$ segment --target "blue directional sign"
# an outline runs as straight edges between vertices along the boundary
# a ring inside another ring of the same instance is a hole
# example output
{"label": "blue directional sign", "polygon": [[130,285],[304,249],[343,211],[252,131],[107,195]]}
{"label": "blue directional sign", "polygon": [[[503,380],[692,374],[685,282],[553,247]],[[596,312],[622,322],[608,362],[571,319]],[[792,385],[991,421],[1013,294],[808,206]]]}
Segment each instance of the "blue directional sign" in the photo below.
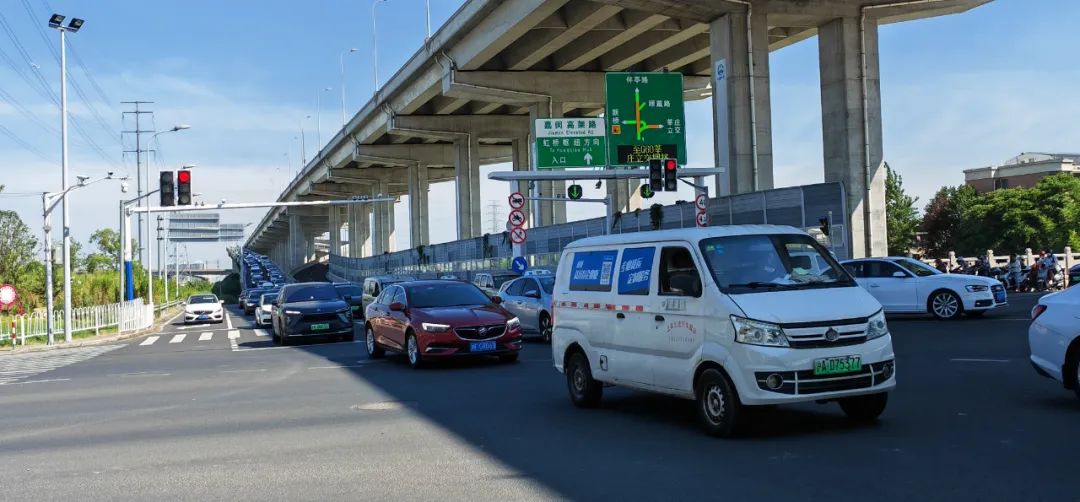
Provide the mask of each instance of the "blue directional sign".
{"label": "blue directional sign", "polygon": [[524,257],[518,256],[513,259],[511,265],[511,269],[515,272],[519,274],[523,274],[528,268],[528,263]]}

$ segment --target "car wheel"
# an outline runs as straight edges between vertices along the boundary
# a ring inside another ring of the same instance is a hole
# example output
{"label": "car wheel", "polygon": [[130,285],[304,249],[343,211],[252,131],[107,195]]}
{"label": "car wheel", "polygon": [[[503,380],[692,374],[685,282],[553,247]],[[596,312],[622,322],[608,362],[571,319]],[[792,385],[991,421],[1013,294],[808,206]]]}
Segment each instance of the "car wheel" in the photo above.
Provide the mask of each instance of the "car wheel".
{"label": "car wheel", "polygon": [[511,354],[505,354],[498,356],[500,362],[507,363],[513,363],[518,361],[519,357],[519,353],[513,353]]}
{"label": "car wheel", "polygon": [[882,414],[886,407],[888,394],[886,393],[873,394],[839,399],[840,407],[847,416],[854,421],[863,422],[873,422]]}
{"label": "car wheel", "polygon": [[406,353],[410,366],[414,368],[420,368],[423,364],[422,357],[419,352],[418,343],[415,334],[411,332],[407,333],[406,348]]}
{"label": "car wheel", "polygon": [[539,330],[542,338],[544,342],[549,343],[551,342],[551,332],[552,328],[550,320],[550,316],[545,312],[540,315],[538,324]]}
{"label": "car wheel", "polygon": [[602,397],[603,387],[601,383],[593,379],[587,358],[582,352],[575,352],[570,356],[565,369],[570,398],[574,405],[583,408],[592,408],[598,405]]}
{"label": "car wheel", "polygon": [[710,368],[705,370],[699,378],[696,390],[699,419],[706,432],[714,437],[732,437],[737,431],[742,412],[742,407],[732,382],[719,370]]}
{"label": "car wheel", "polygon": [[946,320],[950,320],[958,318],[963,312],[963,308],[960,299],[955,293],[945,290],[936,292],[932,295],[929,301],[929,312],[939,319]]}
{"label": "car wheel", "polygon": [[385,353],[384,349],[378,346],[375,340],[375,336],[372,327],[368,326],[365,331],[365,339],[368,356],[372,359],[378,359],[383,357]]}

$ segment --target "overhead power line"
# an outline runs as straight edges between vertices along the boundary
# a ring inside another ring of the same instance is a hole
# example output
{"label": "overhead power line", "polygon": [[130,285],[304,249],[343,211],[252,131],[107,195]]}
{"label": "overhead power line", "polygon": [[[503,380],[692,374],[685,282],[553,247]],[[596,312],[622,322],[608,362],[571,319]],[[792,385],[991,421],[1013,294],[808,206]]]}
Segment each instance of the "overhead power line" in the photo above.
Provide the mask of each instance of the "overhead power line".
{"label": "overhead power line", "polygon": [[51,162],[54,160],[47,157],[48,156],[38,149],[25,141],[12,131],[0,124],[0,133],[9,138],[18,145],[24,149],[34,154],[38,157],[47,162]]}

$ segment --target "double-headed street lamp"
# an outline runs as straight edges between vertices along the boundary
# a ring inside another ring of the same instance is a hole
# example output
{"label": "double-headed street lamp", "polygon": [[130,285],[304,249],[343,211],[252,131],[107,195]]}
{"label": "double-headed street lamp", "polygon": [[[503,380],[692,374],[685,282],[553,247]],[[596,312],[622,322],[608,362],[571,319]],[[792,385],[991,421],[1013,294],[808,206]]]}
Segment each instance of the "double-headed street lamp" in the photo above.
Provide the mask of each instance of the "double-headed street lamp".
{"label": "double-headed street lamp", "polygon": [[[77,177],[79,183],[56,193],[42,193],[43,213],[44,246],[46,262],[46,324],[49,344],[54,344],[53,311],[53,251],[51,237],[51,230],[50,215],[60,201],[66,201],[68,193],[101,181],[115,179],[126,181],[128,177],[114,178],[110,171],[107,176],[95,179],[82,176]],[[63,246],[64,255],[63,260],[65,274],[64,279],[64,333],[66,342],[71,342],[71,302],[70,279],[70,246]],[[68,237],[68,229],[65,223],[64,234],[66,244]],[[127,185],[122,183],[122,192],[127,192]],[[64,212],[67,216],[67,206],[65,202]]]}
{"label": "double-headed street lamp", "polygon": [[317,130],[317,154],[322,150],[323,146],[321,139],[321,93],[329,91],[333,89],[330,87],[325,87],[316,91],[316,108]]}
{"label": "double-headed street lamp", "polygon": [[350,49],[341,53],[339,57],[341,73],[340,75],[341,101],[342,128],[343,132],[346,125],[346,93],[345,70],[344,59],[345,55],[359,51],[359,48],[350,48]]}

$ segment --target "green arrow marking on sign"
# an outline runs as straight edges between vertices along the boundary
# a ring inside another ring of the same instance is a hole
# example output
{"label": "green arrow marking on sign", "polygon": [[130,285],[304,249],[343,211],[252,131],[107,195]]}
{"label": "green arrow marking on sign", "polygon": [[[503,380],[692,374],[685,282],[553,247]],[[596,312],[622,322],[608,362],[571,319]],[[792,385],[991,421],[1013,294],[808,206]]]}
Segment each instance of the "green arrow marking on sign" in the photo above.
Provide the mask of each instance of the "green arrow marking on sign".
{"label": "green arrow marking on sign", "polygon": [[678,158],[679,164],[686,164],[685,116],[683,98],[683,74],[671,72],[612,72],[605,75],[605,118],[611,122],[608,132],[608,161],[609,165],[636,166],[647,164],[650,159]]}
{"label": "green arrow marking on sign", "polygon": [[602,166],[607,164],[606,124],[604,119],[592,117],[582,117],[578,118],[562,118],[538,119],[534,122],[537,169],[555,169]]}
{"label": "green arrow marking on sign", "polygon": [[567,196],[572,200],[577,200],[582,197],[583,191],[581,185],[573,184],[567,188]]}

